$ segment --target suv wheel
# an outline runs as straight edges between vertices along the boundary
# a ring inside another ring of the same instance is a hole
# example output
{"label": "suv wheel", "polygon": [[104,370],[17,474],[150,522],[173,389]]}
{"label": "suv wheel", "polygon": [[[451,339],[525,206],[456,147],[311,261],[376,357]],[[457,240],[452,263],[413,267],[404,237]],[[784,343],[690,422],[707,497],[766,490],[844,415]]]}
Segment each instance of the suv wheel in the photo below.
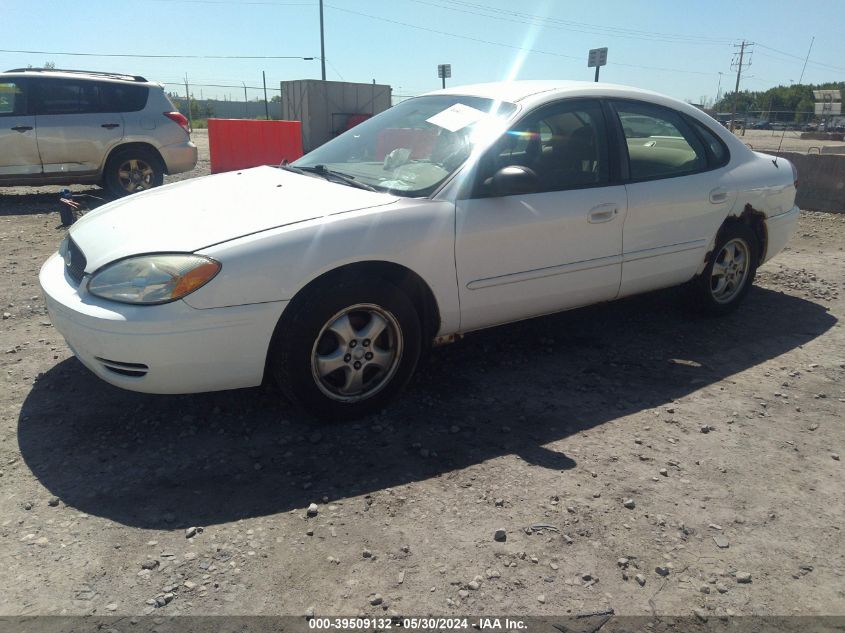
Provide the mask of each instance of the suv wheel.
{"label": "suv wheel", "polygon": [[142,148],[130,148],[116,151],[110,158],[106,166],[104,177],[105,185],[109,192],[116,197],[121,197],[163,184],[164,168],[161,160],[153,151]]}

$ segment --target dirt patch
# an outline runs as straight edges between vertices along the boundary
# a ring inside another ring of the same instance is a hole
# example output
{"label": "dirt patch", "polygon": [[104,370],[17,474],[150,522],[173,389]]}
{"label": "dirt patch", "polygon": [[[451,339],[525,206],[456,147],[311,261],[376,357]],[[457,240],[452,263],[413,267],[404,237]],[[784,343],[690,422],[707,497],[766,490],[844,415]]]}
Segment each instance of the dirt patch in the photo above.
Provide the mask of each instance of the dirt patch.
{"label": "dirt patch", "polygon": [[23,189],[0,198],[0,293],[2,297],[0,423],[0,614],[303,614],[310,606],[319,614],[573,614],[614,609],[616,614],[845,614],[842,451],[845,437],[844,216],[805,212],[789,249],[760,270],[758,281],[741,310],[723,320],[691,317],[683,308],[679,292],[667,291],[482,332],[436,352],[395,406],[364,421],[321,426],[289,407],[269,387],[192,396],[150,396],[121,391],[98,380],[77,362],[49,321],[37,282],[37,270],[62,238],[54,195]]}

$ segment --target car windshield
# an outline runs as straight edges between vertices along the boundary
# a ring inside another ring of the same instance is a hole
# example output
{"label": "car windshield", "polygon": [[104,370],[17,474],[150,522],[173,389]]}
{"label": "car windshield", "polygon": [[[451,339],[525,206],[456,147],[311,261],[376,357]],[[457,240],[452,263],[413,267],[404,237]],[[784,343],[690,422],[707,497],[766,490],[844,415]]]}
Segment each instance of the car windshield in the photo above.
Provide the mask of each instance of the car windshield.
{"label": "car windshield", "polygon": [[415,197],[429,195],[465,162],[475,147],[491,139],[491,135],[500,132],[504,123],[516,109],[516,105],[484,98],[454,95],[434,95],[407,100],[364,122],[294,162],[292,166],[329,177],[332,172],[354,179],[356,183],[401,196]]}

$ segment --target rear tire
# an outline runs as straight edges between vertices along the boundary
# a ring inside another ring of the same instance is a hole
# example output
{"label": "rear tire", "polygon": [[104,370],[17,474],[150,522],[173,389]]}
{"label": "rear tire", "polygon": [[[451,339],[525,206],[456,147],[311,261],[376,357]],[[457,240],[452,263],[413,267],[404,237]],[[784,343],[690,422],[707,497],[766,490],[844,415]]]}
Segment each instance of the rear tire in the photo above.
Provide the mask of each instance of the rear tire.
{"label": "rear tire", "polygon": [[164,165],[159,156],[153,151],[142,147],[136,148],[118,149],[108,160],[104,174],[104,183],[107,190],[115,197],[121,197],[162,185],[164,176]]}
{"label": "rear tire", "polygon": [[387,281],[377,278],[345,281],[306,290],[304,296],[296,298],[280,322],[271,345],[271,371],[279,386],[290,399],[323,418],[340,421],[357,418],[383,408],[407,384],[418,364],[422,346],[422,331],[419,316],[412,302],[402,290]]}
{"label": "rear tire", "polygon": [[750,290],[754,280],[759,259],[759,246],[757,237],[752,229],[742,222],[731,222],[724,225],[720,231],[709,262],[702,273],[690,282],[689,290],[693,304],[699,311],[716,316],[728,314],[737,308]]}

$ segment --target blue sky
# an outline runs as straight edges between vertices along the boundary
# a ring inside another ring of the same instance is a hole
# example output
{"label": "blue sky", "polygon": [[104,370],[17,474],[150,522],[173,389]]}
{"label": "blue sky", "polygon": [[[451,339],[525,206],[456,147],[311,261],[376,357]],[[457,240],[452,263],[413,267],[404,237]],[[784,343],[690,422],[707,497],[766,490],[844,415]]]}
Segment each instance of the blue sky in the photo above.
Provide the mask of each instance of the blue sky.
{"label": "blue sky", "polygon": [[[608,65],[601,70],[601,80],[647,88],[692,101],[715,97],[720,78],[722,91],[733,89],[735,77],[730,67],[735,44],[744,38],[756,43],[743,88],[755,90],[798,81],[812,36],[816,37],[803,83],[845,80],[845,40],[840,29],[845,19],[845,4],[839,0],[816,0],[805,10],[788,1],[599,0],[592,2],[536,0],[325,0],[327,79],[387,83],[399,94],[413,95],[438,88],[437,63],[452,63],[451,85],[508,79],[593,79],[593,70],[585,67],[589,48],[608,46]],[[317,0],[137,0],[133,4],[108,0],[0,0],[3,35],[0,49],[42,51],[46,53],[0,53],[0,69],[55,62],[58,67],[127,72],[166,82],[183,82],[186,72],[192,84],[261,85],[261,70],[266,71],[269,88],[277,88],[280,80],[320,78],[320,62],[295,59],[166,59],[68,56],[55,53],[320,57]],[[195,96],[243,98],[243,88],[197,86],[191,89]],[[259,97],[259,91],[249,90],[249,98]]]}

